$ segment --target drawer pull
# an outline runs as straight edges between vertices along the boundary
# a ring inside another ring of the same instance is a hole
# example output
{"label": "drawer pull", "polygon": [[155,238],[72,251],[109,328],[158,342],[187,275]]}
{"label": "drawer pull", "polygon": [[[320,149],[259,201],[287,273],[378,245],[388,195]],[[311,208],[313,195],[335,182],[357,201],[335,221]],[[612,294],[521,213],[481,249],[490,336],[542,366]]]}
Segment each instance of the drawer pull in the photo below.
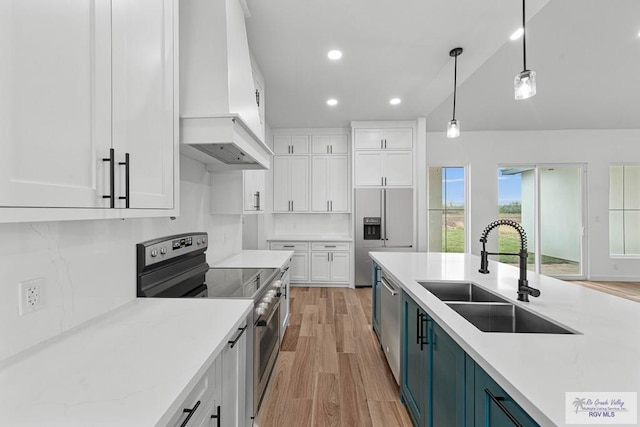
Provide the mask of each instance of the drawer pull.
{"label": "drawer pull", "polygon": [[338,246],[336,245],[326,245],[323,247],[328,248],[335,248]]}
{"label": "drawer pull", "polygon": [[191,418],[200,405],[201,401],[199,400],[198,400],[192,409],[184,409],[183,412],[188,414],[187,418],[183,421],[180,427],[185,427],[188,423]]}
{"label": "drawer pull", "polygon": [[244,326],[244,327],[237,329],[241,332],[236,336],[236,338],[231,341],[227,342],[230,344],[230,348],[233,348],[241,337],[245,331],[247,327],[247,325]]}
{"label": "drawer pull", "polygon": [[485,388],[485,392],[490,398],[508,418],[512,422],[514,426],[519,427],[523,427],[514,416],[507,409],[502,402],[504,401],[504,397],[500,396],[496,396],[487,388]]}
{"label": "drawer pull", "polygon": [[212,413],[211,418],[212,419],[216,419],[217,421],[216,423],[217,427],[220,427],[221,425],[221,408],[218,404],[216,413],[214,416]]}
{"label": "drawer pull", "polygon": [[284,248],[295,248],[295,245],[283,245]]}

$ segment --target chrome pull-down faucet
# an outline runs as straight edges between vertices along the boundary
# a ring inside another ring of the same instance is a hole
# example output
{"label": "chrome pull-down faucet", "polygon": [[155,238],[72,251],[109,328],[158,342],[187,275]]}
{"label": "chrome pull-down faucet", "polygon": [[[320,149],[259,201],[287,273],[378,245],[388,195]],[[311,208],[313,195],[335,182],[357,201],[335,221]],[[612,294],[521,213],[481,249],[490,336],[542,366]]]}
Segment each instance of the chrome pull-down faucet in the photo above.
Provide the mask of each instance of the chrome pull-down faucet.
{"label": "chrome pull-down faucet", "polygon": [[[529,295],[537,298],[540,294],[540,290],[528,286],[527,276],[527,238],[524,230],[521,225],[514,221],[506,219],[502,219],[490,223],[484,230],[480,239],[482,244],[480,273],[485,274],[489,274],[488,265],[488,255],[513,255],[519,257],[519,264],[520,276],[518,282],[518,288],[517,296],[518,301],[529,302]],[[501,225],[505,225],[510,226],[518,232],[520,239],[520,249],[519,253],[491,253],[486,251],[486,244],[488,235],[492,230]]]}

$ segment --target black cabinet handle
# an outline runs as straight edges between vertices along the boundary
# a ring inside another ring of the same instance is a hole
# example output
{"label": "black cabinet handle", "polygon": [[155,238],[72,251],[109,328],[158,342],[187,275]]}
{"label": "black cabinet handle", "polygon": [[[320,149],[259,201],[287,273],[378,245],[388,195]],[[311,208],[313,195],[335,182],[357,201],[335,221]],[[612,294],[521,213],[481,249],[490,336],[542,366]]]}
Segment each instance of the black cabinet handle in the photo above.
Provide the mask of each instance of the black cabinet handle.
{"label": "black cabinet handle", "polygon": [[[295,245],[283,245],[284,248],[295,248]],[[287,269],[289,268],[285,269],[285,272]]]}
{"label": "black cabinet handle", "polygon": [[507,409],[502,402],[504,401],[504,397],[500,396],[496,396],[487,388],[485,388],[485,392],[490,398],[500,409],[509,419],[513,424],[514,426],[519,427],[523,427],[514,416]]}
{"label": "black cabinet handle", "polygon": [[236,336],[236,338],[231,341],[227,342],[229,343],[231,348],[233,348],[241,337],[245,331],[247,327],[247,325],[244,326],[244,327],[237,329],[241,332]]}
{"label": "black cabinet handle", "polygon": [[112,147],[109,154],[109,158],[102,158],[103,162],[110,162],[109,168],[110,174],[110,193],[107,195],[102,195],[103,199],[110,199],[110,208],[115,208],[115,180],[114,176],[115,172],[115,151]]}
{"label": "black cabinet handle", "polygon": [[258,191],[254,193],[254,209],[259,211],[260,209],[260,192]]}
{"label": "black cabinet handle", "polygon": [[200,405],[201,401],[199,399],[194,406],[193,408],[189,409],[184,409],[183,412],[188,414],[187,418],[183,421],[180,427],[185,427],[188,423],[191,418]]}
{"label": "black cabinet handle", "polygon": [[421,312],[419,308],[417,308],[417,323],[418,335],[417,344],[420,344],[420,350],[423,351],[424,345],[429,344],[428,338],[424,334],[429,332],[425,330],[425,325],[428,321],[427,315]]}
{"label": "black cabinet handle", "polygon": [[221,423],[221,408],[218,404],[216,413],[214,416],[212,413],[211,418],[212,419],[216,419],[217,421],[217,427],[220,427]]}
{"label": "black cabinet handle", "polygon": [[416,344],[420,344],[421,340],[421,316],[420,309],[416,307],[416,340],[417,338]]}
{"label": "black cabinet handle", "polygon": [[328,248],[335,248],[338,246],[336,245],[326,245],[323,247]]}
{"label": "black cabinet handle", "polygon": [[125,161],[117,163],[122,166],[123,164],[125,167],[125,196],[120,196],[119,199],[121,200],[125,200],[125,207],[130,209],[130,154],[125,152]]}
{"label": "black cabinet handle", "polygon": [[258,89],[256,89],[255,92],[256,99],[256,103],[259,108],[260,105],[260,93]]}

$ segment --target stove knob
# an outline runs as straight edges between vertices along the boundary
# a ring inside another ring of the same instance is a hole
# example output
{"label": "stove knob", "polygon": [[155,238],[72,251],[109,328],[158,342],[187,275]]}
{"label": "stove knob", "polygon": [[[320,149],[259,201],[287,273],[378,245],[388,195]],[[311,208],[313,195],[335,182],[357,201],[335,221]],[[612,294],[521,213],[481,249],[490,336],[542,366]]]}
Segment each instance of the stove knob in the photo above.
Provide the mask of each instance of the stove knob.
{"label": "stove knob", "polygon": [[268,304],[272,302],[273,298],[273,295],[266,295],[263,299],[264,303]]}
{"label": "stove knob", "polygon": [[167,248],[163,246],[160,250],[160,254],[165,255],[167,252]]}
{"label": "stove knob", "polygon": [[200,245],[202,241],[199,237],[197,240],[197,245]]}
{"label": "stove knob", "polygon": [[151,252],[151,257],[155,257],[159,254],[158,253],[157,249],[152,249]]}
{"label": "stove knob", "polygon": [[206,239],[204,236],[202,239],[202,243],[203,245],[206,244]]}
{"label": "stove knob", "polygon": [[274,289],[279,289],[281,287],[282,283],[282,281],[281,280],[277,280],[273,282],[272,287]]}
{"label": "stove knob", "polygon": [[261,316],[265,314],[266,313],[267,305],[268,304],[262,303],[258,305],[259,306],[255,309],[255,313],[257,316]]}

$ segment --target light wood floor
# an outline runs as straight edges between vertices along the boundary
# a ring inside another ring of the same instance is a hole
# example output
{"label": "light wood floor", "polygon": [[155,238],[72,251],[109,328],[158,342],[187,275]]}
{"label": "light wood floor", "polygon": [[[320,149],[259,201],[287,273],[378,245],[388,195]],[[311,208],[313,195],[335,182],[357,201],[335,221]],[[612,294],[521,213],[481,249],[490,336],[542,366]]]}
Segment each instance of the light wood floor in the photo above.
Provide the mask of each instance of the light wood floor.
{"label": "light wood floor", "polygon": [[580,281],[573,281],[573,282],[589,288],[638,302],[640,302],[640,283],[636,282],[602,282]]}
{"label": "light wood floor", "polygon": [[258,427],[299,427],[310,426],[379,427],[412,426],[409,416],[399,398],[399,390],[376,338],[371,328],[371,288],[356,289],[340,288],[297,288],[291,288],[290,323],[263,402],[255,423]]}

